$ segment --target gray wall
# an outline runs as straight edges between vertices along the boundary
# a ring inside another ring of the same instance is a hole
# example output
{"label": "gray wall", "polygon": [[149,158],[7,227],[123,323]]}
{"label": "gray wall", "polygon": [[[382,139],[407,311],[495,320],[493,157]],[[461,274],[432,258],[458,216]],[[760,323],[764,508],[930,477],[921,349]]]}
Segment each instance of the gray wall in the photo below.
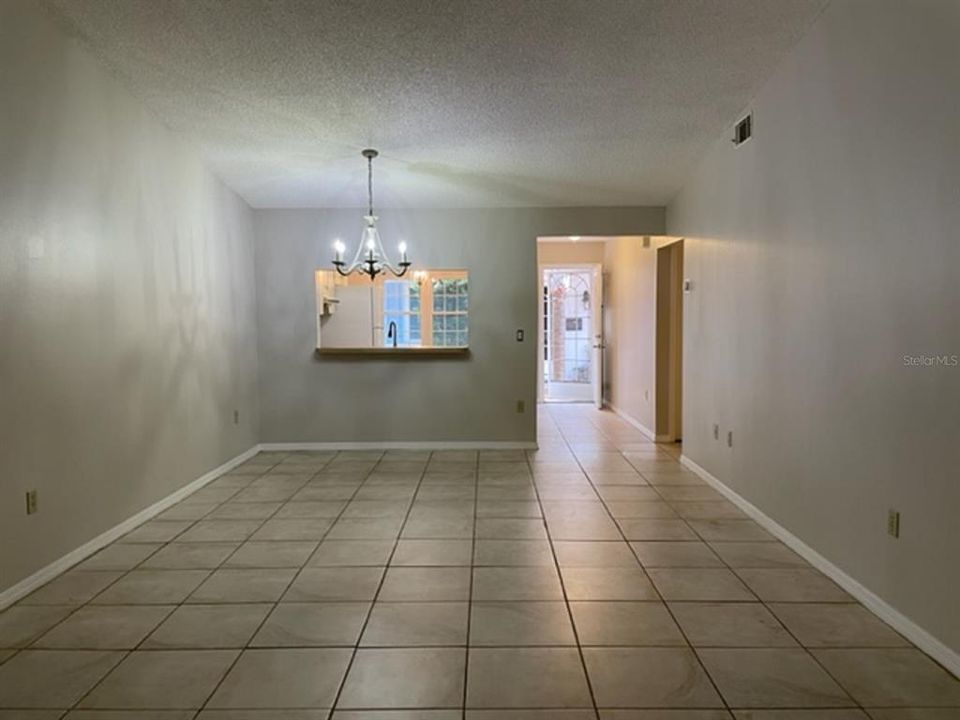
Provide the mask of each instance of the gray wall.
{"label": "gray wall", "polygon": [[[536,237],[550,235],[601,235],[662,233],[664,218],[663,208],[558,208],[546,209],[428,210],[381,210],[381,234],[389,250],[401,236],[407,240],[412,261],[425,268],[466,268],[470,274],[470,357],[466,359],[336,359],[316,356],[314,270],[330,263],[332,239],[339,237],[354,248],[362,228],[362,210],[255,210],[262,442],[343,442],[494,441],[533,442],[535,438],[537,285]],[[526,401],[526,414],[515,412],[518,399]],[[515,342],[516,329],[525,330],[525,343]]]}
{"label": "gray wall", "polygon": [[[668,232],[686,236],[686,275],[694,280],[685,318],[684,452],[834,563],[956,651],[960,651],[957,599],[960,595],[960,480],[960,367],[906,367],[903,356],[960,355],[960,102],[960,6],[955,2],[844,1],[834,2],[761,90],[754,103],[755,137],[739,149],[722,137],[668,209]],[[885,533],[888,507],[902,512],[902,536],[897,541]],[[734,449],[712,439],[711,423],[734,430]]]}
{"label": "gray wall", "polygon": [[[31,3],[2,0],[0,4],[0,341],[0,590],[8,587],[246,449],[257,442],[256,334],[251,212],[204,169],[193,152],[153,119],[73,41],[65,38]],[[38,489],[39,514],[25,516],[24,492]],[[233,409],[240,409],[241,424],[233,425]]]}

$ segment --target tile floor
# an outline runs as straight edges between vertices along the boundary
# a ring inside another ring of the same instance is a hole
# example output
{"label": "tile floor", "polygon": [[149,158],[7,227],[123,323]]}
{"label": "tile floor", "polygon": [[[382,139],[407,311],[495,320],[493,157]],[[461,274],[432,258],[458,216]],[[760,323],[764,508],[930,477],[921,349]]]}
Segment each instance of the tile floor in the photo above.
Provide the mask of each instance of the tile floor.
{"label": "tile floor", "polygon": [[656,446],[614,415],[584,406],[541,407],[540,451],[261,453],[0,614],[0,720],[320,720],[535,720],[732,720],[943,720],[960,717],[960,683],[678,463],[675,448]]}

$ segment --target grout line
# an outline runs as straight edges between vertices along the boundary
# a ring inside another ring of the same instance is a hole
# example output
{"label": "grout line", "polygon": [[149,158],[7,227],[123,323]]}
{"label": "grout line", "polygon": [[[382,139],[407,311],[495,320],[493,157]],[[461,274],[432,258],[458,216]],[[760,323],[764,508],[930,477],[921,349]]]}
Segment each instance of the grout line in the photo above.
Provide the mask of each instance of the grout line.
{"label": "grout line", "polygon": [[579,633],[576,625],[556,551],[552,534],[543,507],[543,503],[529,457],[525,452],[525,458],[530,475],[530,481],[539,506],[549,545],[554,564],[554,568],[558,577],[564,602],[584,676],[593,707],[594,716],[599,720],[599,708],[589,671],[587,667],[583,650],[579,637]]}
{"label": "grout line", "polygon": [[[645,568],[611,512],[604,499],[598,493],[595,485],[561,429],[561,434],[576,462],[587,481],[593,489],[609,518],[616,528],[619,534],[636,561],[639,568],[648,581],[677,628],[700,667],[716,692],[728,714],[732,716],[732,712],[729,704],[717,684],[704,665],[699,655],[695,650],[688,637],[658,588],[647,573]],[[605,437],[609,437],[597,426],[591,422],[600,432]],[[616,450],[617,454],[625,459],[622,452]]]}
{"label": "grout line", "polygon": [[469,571],[469,582],[467,600],[466,648],[464,666],[464,672],[461,717],[466,720],[469,674],[471,625],[472,621],[474,573],[476,554],[478,515],[479,489],[480,451],[477,451],[475,460],[473,485],[474,489],[473,498],[473,523],[471,535],[471,545]]}
{"label": "grout line", "polygon": [[[347,664],[330,707],[328,716],[332,717],[337,708],[362,642],[364,634],[371,618],[379,595],[385,582],[389,570],[416,499],[423,482],[427,467],[432,456],[431,452],[421,471],[413,494],[409,499],[407,509],[399,529],[392,549],[383,568],[379,582],[372,598],[352,651],[350,659]],[[370,477],[388,452],[384,451],[379,459],[357,490],[368,482]]]}

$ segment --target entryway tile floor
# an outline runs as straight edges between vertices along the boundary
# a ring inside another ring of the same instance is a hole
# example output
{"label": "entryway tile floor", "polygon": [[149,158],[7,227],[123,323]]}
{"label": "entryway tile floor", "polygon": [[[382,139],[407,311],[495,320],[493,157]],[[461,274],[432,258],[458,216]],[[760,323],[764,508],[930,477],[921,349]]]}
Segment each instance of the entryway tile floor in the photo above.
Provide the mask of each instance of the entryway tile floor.
{"label": "entryway tile floor", "polygon": [[615,415],[580,405],[540,407],[540,450],[260,453],[0,614],[0,720],[454,720],[814,720],[943,720],[960,717],[960,683],[678,462],[677,447],[654,444]]}

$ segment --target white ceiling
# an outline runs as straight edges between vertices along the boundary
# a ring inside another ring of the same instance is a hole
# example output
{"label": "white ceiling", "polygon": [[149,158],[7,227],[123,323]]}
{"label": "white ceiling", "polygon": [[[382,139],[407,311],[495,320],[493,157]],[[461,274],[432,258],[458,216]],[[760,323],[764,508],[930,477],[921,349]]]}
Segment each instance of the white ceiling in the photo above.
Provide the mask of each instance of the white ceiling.
{"label": "white ceiling", "polygon": [[801,35],[827,0],[50,0],[70,30],[80,35],[168,125],[196,139],[213,170],[254,207],[314,207],[361,206],[365,201],[365,167],[358,151],[369,145],[382,150],[375,167],[375,202],[390,207],[621,205],[665,205],[700,154],[746,104],[778,60]]}

